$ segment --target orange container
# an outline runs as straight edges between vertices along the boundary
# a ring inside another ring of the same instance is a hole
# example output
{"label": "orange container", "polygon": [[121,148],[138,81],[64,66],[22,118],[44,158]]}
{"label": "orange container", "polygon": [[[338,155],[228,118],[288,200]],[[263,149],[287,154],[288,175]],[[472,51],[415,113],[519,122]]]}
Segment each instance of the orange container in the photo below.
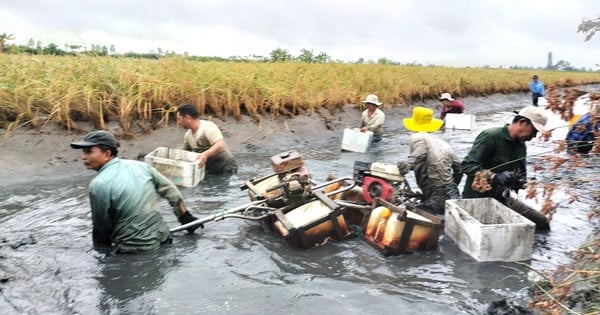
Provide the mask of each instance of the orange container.
{"label": "orange container", "polygon": [[321,200],[314,200],[312,201],[287,211],[275,210],[276,219],[273,224],[274,229],[283,237],[289,245],[302,248],[309,248],[325,244],[333,239],[342,240],[352,236],[349,230],[343,215],[345,208],[339,208],[333,209]]}
{"label": "orange container", "polygon": [[377,198],[374,202],[372,210],[365,213],[362,226],[363,238],[366,242],[386,256],[404,254],[419,250],[431,250],[436,248],[439,236],[443,228],[443,223],[441,219],[425,211],[416,208],[406,209],[392,204],[384,200]]}

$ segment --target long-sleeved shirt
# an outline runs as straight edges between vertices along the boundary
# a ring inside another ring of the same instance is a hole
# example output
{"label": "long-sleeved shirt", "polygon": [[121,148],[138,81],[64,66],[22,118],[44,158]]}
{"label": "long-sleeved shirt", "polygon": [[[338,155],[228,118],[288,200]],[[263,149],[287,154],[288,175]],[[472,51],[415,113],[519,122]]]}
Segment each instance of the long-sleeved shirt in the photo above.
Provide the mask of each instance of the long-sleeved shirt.
{"label": "long-sleeved shirt", "polygon": [[371,116],[369,117],[368,113],[368,109],[364,110],[361,117],[361,128],[365,126],[368,130],[373,132],[374,136],[378,136],[381,137],[383,133],[383,125],[385,121],[385,114],[381,110],[377,108]]}
{"label": "long-sleeved shirt", "polygon": [[182,199],[181,193],[173,183],[151,166],[143,162],[113,158],[100,169],[97,175],[91,182],[89,186],[89,194],[91,206],[93,226],[93,241],[96,246],[106,246],[111,247],[121,252],[142,252],[156,249],[169,237],[169,230],[156,207],[159,197],[165,197],[173,207]]}
{"label": "long-sleeved shirt", "polygon": [[[187,130],[184,136],[183,150],[192,151],[199,153],[206,151],[218,141],[224,141],[224,139],[221,132],[216,124],[207,120],[200,120],[200,127],[194,134],[191,129]],[[232,154],[229,149],[226,143],[224,143],[224,147],[215,155],[208,157],[205,166],[207,173],[214,174],[218,174],[230,172],[234,169],[237,169],[237,165]]]}
{"label": "long-sleeved shirt", "polygon": [[493,197],[502,202],[501,191],[492,190],[482,193],[473,190],[472,185],[476,171],[491,170],[495,173],[499,173],[503,171],[512,171],[519,175],[524,182],[526,178],[526,144],[522,141],[513,140],[510,136],[508,130],[508,125],[505,126],[487,129],[480,133],[475,140],[472,147],[462,163],[463,172],[467,175],[467,178],[463,192],[463,198],[474,198]]}
{"label": "long-sleeved shirt", "polygon": [[417,183],[423,194],[423,200],[430,199],[442,212],[446,200],[460,197],[457,185],[462,178],[461,161],[449,145],[442,140],[428,133],[422,132],[417,133],[413,133],[410,138],[410,155],[407,161],[411,164],[414,171]]}
{"label": "long-sleeved shirt", "polygon": [[536,80],[538,81],[532,81],[529,83],[530,91],[535,94],[538,94],[539,96],[543,96],[545,95],[544,90],[544,85],[542,81],[540,80]]}

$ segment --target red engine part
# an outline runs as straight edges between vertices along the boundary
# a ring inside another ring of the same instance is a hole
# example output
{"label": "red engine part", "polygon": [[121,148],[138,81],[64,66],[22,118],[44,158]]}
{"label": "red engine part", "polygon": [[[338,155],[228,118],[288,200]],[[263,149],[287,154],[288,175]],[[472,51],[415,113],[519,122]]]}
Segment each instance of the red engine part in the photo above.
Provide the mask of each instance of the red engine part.
{"label": "red engine part", "polygon": [[390,202],[393,195],[393,187],[390,183],[383,179],[376,177],[365,176],[363,179],[363,183],[362,187],[363,191],[363,196],[367,202],[371,202],[377,197]]}

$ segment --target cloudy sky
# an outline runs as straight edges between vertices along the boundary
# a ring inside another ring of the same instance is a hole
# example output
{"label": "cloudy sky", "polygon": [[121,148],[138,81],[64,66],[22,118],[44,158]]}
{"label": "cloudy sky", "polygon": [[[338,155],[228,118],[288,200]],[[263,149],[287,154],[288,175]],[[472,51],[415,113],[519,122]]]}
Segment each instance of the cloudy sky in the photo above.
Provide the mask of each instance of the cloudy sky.
{"label": "cloudy sky", "polygon": [[483,1],[405,0],[388,1],[380,0],[359,1],[355,0],[305,0],[297,1],[275,0],[142,0],[69,1],[65,0],[0,0],[0,33],[14,34],[13,43],[26,45],[30,38],[43,44],[55,43],[62,48],[65,44],[86,45],[96,44],[116,47],[117,52],[147,52],[159,49],[204,56],[218,56],[222,57],[255,55],[268,56],[270,52],[278,48],[286,49],[296,57],[304,47],[316,53],[325,52],[334,59],[345,61],[389,59],[397,62],[455,66],[546,66],[548,52],[552,52],[555,63],[560,60],[569,61],[572,66],[599,69],[600,59],[600,33],[586,43],[583,35],[576,30],[583,18],[596,18],[600,16],[600,3],[596,0],[487,0]]}

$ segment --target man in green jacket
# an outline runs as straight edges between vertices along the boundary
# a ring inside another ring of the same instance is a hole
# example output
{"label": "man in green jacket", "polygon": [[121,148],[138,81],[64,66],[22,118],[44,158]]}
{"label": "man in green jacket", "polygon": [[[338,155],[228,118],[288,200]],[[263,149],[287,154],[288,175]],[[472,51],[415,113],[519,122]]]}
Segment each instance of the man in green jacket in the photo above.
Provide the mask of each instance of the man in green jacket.
{"label": "man in green jacket", "polygon": [[[169,243],[171,239],[169,229],[156,208],[156,204],[160,197],[166,198],[173,207],[174,212],[180,223],[184,224],[197,220],[186,209],[181,193],[173,183],[148,164],[142,162],[130,160],[124,160],[117,157],[119,144],[111,133],[104,131],[94,131],[87,134],[83,141],[70,143],[73,149],[82,149],[82,160],[88,169],[96,170],[98,174],[91,182],[89,186],[89,194],[91,206],[93,227],[92,239],[95,247],[108,247],[118,253],[133,253],[153,250],[165,243]],[[188,233],[193,233],[201,225],[188,229]]]}
{"label": "man in green jacket", "polygon": [[[476,198],[491,197],[503,202],[504,198],[502,194],[506,188],[516,190],[521,189],[526,181],[526,146],[525,141],[529,141],[536,136],[537,132],[545,132],[545,125],[547,121],[546,115],[542,109],[534,106],[528,106],[519,111],[510,124],[500,127],[487,129],[478,135],[468,155],[463,159],[462,168],[467,177],[462,196],[466,198]],[[475,174],[483,171],[492,171],[488,179],[491,184],[492,189],[485,192],[479,192],[473,189],[473,185]]]}

